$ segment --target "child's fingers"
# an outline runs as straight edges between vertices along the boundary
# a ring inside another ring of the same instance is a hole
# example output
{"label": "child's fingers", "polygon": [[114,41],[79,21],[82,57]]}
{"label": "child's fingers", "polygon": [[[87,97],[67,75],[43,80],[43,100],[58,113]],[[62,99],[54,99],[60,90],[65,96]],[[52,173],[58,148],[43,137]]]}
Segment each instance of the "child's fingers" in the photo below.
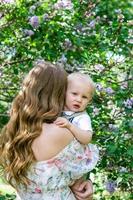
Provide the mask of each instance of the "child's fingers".
{"label": "child's fingers", "polygon": [[57,125],[62,128],[66,126],[63,124],[59,124],[61,125]]}
{"label": "child's fingers", "polygon": [[57,125],[63,125],[65,123],[58,121],[54,123]]}

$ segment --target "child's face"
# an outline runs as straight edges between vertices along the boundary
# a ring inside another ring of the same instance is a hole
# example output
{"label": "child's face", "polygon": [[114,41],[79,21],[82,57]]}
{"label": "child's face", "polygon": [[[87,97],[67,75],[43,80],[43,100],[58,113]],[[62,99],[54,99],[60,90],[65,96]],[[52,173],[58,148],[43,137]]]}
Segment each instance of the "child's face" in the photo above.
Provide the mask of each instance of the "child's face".
{"label": "child's face", "polygon": [[78,112],[83,111],[86,109],[87,105],[91,100],[92,98],[92,94],[93,90],[92,86],[89,86],[91,85],[87,83],[89,82],[83,82],[83,80],[76,80],[78,79],[74,80],[68,81],[68,86],[66,94],[65,110],[69,110],[74,112]]}

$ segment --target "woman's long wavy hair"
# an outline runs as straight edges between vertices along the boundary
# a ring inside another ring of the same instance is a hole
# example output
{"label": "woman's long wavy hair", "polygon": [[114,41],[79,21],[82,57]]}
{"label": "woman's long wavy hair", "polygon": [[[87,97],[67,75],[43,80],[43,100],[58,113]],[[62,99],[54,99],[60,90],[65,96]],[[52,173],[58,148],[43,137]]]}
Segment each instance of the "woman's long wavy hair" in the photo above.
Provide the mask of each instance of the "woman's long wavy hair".
{"label": "woman's long wavy hair", "polygon": [[65,95],[67,84],[67,75],[65,71],[61,68],[50,63],[46,62],[42,62],[36,65],[29,73],[23,82],[22,89],[19,93],[14,100],[12,104],[10,120],[7,124],[3,129],[0,135],[0,164],[8,182],[14,187],[18,184],[23,183],[26,187],[29,183],[29,180],[27,176],[27,171],[31,164],[35,159],[31,146],[34,139],[38,137],[41,133],[42,129],[42,124],[46,122],[47,123],[52,123],[60,114],[62,110],[64,105]]}

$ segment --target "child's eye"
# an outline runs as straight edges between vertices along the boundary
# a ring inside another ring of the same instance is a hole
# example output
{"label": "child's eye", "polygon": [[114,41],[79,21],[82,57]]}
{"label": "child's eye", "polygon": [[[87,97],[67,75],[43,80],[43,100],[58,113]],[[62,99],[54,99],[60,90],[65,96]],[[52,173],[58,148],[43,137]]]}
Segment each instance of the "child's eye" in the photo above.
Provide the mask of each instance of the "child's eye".
{"label": "child's eye", "polygon": [[77,93],[76,92],[72,92],[73,95],[77,95]]}
{"label": "child's eye", "polygon": [[87,96],[83,96],[84,99],[87,99]]}

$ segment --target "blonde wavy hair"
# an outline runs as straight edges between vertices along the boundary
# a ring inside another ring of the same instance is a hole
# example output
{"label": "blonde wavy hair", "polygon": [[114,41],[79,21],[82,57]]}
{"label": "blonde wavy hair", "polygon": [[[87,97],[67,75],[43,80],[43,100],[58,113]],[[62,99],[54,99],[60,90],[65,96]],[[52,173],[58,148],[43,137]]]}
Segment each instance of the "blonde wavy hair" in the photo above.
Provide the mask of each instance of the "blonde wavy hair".
{"label": "blonde wavy hair", "polygon": [[61,68],[50,63],[46,62],[41,62],[36,65],[28,74],[23,82],[22,89],[19,93],[14,100],[12,104],[10,120],[7,124],[3,129],[0,135],[0,166],[2,167],[2,171],[5,175],[6,179],[14,188],[16,184],[24,184],[26,187],[29,183],[29,179],[27,177],[27,171],[31,164],[35,159],[31,146],[34,139],[40,135],[42,130],[42,125],[44,122],[48,123],[52,123],[60,114],[63,108],[65,99],[65,95],[67,84],[67,75],[65,71]]}

